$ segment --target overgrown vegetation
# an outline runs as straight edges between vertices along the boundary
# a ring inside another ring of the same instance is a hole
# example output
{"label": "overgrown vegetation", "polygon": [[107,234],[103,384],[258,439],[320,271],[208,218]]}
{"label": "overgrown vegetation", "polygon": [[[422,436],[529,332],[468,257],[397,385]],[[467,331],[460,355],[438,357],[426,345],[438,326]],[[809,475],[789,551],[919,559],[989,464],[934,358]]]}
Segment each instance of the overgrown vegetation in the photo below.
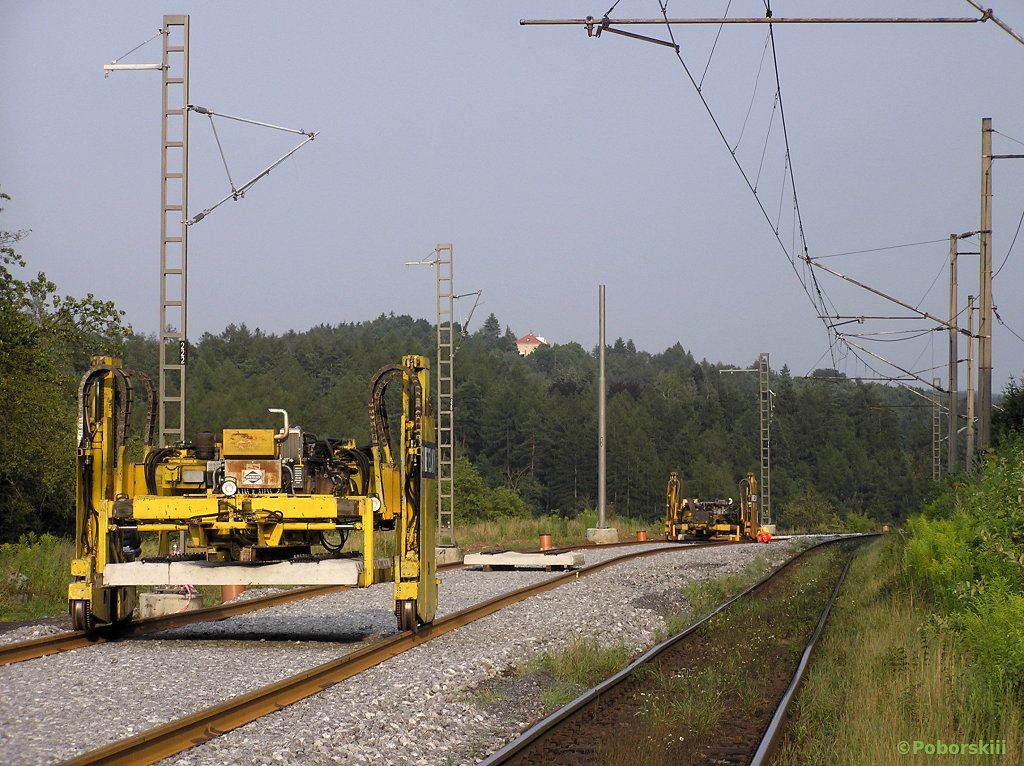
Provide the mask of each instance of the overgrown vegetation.
{"label": "overgrown vegetation", "polygon": [[46,534],[39,536],[30,533],[25,535],[16,543],[0,543],[0,621],[25,620],[67,613],[67,588],[71,560],[74,556],[73,542]]}
{"label": "overgrown vegetation", "polygon": [[666,617],[666,637],[680,632],[701,617],[754,583],[766,576],[772,569],[771,561],[764,554],[758,553],[737,571],[716,577],[690,581],[681,589],[689,608],[684,614],[671,614]]}
{"label": "overgrown vegetation", "polygon": [[[535,517],[507,517],[461,525],[456,528],[457,543],[461,546],[472,551],[496,546],[527,549],[536,548],[541,534],[551,534],[554,547],[586,544],[586,530],[597,526],[597,512],[587,509],[574,518],[551,515]],[[617,529],[620,541],[635,539],[637,530],[649,530],[651,540],[661,535],[661,525],[652,525],[642,520],[609,515],[606,519],[606,524]]]}
{"label": "overgrown vegetation", "polygon": [[[630,716],[636,723],[602,745],[597,762],[616,765],[643,766],[729,762],[742,747],[756,742],[776,692],[781,693],[835,581],[846,554],[831,547],[813,553],[769,583],[766,590],[754,597],[735,602],[688,636],[633,673],[618,701],[624,708],[603,724],[610,727]],[[718,602],[724,591],[710,592],[702,608]]]}
{"label": "overgrown vegetation", "polygon": [[[930,599],[931,587],[908,572],[905,541],[896,536],[870,547],[856,558],[835,607],[804,685],[797,698],[794,716],[775,766],[899,764],[911,758],[897,752],[900,741],[963,743],[1007,740],[1007,754],[997,759],[979,757],[939,759],[951,763],[997,763],[1014,766],[1024,763],[1023,714],[1019,691],[999,680],[999,675],[971,649],[972,639],[949,629],[950,622]],[[995,621],[988,627],[992,640],[1011,638],[1004,631],[1007,626]]]}
{"label": "overgrown vegetation", "polygon": [[[807,682],[798,699],[797,715],[777,764],[784,766],[820,764],[900,763],[904,758],[896,749],[900,741],[975,743],[1006,740],[1006,752],[997,762],[1013,766],[1024,763],[1024,453],[1024,424],[1013,414],[1023,412],[1021,390],[1012,380],[1007,389],[998,431],[999,443],[973,475],[949,477],[919,515],[911,518],[903,532],[870,549],[855,562]],[[968,755],[970,762],[993,762]]]}
{"label": "overgrown vegetation", "polygon": [[1024,696],[1024,432],[1007,435],[999,448],[987,457],[976,480],[950,479],[944,491],[907,525],[909,536],[906,549],[906,571],[914,586],[927,597],[936,624],[959,635],[988,691],[998,694],[1007,689]]}

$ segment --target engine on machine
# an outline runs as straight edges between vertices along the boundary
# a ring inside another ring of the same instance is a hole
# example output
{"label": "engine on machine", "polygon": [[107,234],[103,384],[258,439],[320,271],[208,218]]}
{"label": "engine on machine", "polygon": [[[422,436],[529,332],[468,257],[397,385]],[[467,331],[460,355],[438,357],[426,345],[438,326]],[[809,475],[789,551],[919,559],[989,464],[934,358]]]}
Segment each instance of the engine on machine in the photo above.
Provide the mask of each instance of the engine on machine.
{"label": "engine on machine", "polygon": [[[435,552],[437,473],[435,424],[429,392],[429,366],[424,356],[405,356],[399,364],[383,367],[372,378],[368,401],[371,444],[359,447],[351,440],[322,437],[290,424],[286,410],[270,409],[283,418],[281,429],[227,428],[220,433],[199,432],[191,442],[159,447],[153,445],[156,405],[152,382],[140,372],[124,369],[118,360],[98,357],[81,382],[76,525],[77,556],[72,562],[69,606],[75,628],[89,631],[130,621],[139,586],[196,585],[367,585],[393,581],[395,611],[401,630],[432,622],[438,601]],[[142,462],[126,462],[126,446],[136,385],[140,384],[148,399]],[[392,383],[401,386],[402,413],[397,423],[389,422],[384,393]],[[375,556],[376,532],[392,532],[395,555],[385,558]],[[172,556],[171,541],[184,533],[187,549]],[[155,538],[155,545],[143,545],[144,538]]]}

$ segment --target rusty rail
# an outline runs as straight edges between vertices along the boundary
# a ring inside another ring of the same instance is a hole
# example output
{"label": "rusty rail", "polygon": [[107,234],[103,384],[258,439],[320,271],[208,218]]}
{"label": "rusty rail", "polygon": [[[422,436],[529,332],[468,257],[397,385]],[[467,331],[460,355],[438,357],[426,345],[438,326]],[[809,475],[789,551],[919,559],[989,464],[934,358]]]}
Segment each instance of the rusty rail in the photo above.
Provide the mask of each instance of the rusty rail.
{"label": "rusty rail", "polygon": [[87,637],[84,631],[76,631],[0,646],[0,666],[12,664],[70,650],[118,640],[122,638],[149,634],[200,622],[219,620],[294,601],[344,590],[348,586],[311,586],[241,601],[158,617],[147,618],[132,622],[118,635]]}
{"label": "rusty rail", "polygon": [[413,632],[406,631],[379,641],[331,661],[185,717],[147,730],[68,760],[63,766],[89,766],[106,765],[141,766],[151,764],[192,747],[319,692],[399,654],[496,612],[505,607],[620,563],[644,557],[721,545],[737,544],[713,542],[675,547],[664,547],[624,554],[590,566],[558,575],[537,585],[525,587],[451,614]]}
{"label": "rusty rail", "polygon": [[[90,638],[82,631],[73,631],[0,646],[0,666],[13,664],[67,651],[155,633],[201,622],[221,620],[266,608],[274,607],[295,601],[345,590],[351,586],[328,585],[305,587],[231,603],[163,616],[136,620],[118,632],[107,635],[100,634]],[[595,547],[592,543],[578,546],[571,546],[537,552],[554,553]],[[636,545],[635,540],[602,546],[609,547]],[[439,566],[438,571],[463,566],[457,563]],[[656,543],[661,541],[655,540],[648,543]]]}
{"label": "rusty rail", "polygon": [[[479,766],[495,766],[512,762],[516,756],[528,749],[532,744],[576,715],[586,707],[632,675],[637,668],[648,663],[668,649],[694,632],[730,605],[763,587],[769,581],[812,552],[828,545],[880,536],[876,534],[845,536],[820,542],[807,548],[761,579],[726,601],[679,633],[653,647],[620,671],[536,723],[516,738],[481,762]],[[849,561],[821,617],[810,642],[811,650],[805,649],[801,661],[800,673],[806,664],[813,646],[824,625],[849,566]],[[800,680],[795,679],[783,700],[787,704]],[[777,737],[780,724],[775,724],[776,730],[769,729],[765,736]],[[779,720],[784,720],[784,709]]]}

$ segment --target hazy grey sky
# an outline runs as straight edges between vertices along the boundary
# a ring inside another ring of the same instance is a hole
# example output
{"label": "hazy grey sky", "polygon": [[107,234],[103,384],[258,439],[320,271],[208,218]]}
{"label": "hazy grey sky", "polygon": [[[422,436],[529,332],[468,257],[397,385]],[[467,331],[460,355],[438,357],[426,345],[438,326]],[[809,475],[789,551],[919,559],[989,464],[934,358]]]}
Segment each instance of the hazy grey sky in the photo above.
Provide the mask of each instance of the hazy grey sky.
{"label": "hazy grey sky", "polygon": [[[659,351],[678,340],[700,358],[744,362],[764,349],[799,373],[828,362],[825,331],[670,49],[617,37],[588,38],[580,28],[521,28],[519,18],[601,15],[607,6],[578,1],[494,3],[0,2],[0,185],[11,194],[0,227],[33,229],[20,251],[68,292],[114,299],[137,330],[153,332],[158,324],[159,150],[159,75],[155,72],[118,73],[104,80],[101,66],[156,32],[164,13],[192,14],[191,101],[220,111],[323,132],[238,202],[227,204],[192,229],[190,240],[190,337],[242,322],[274,332],[398,312],[433,319],[433,275],[402,263],[429,255],[436,242],[455,242],[457,291],[485,290],[475,324],[492,311],[518,334],[533,331],[557,342],[596,343],[596,285],[607,282],[609,336],[632,337],[643,350]],[[990,115],[997,130],[1024,142],[1024,48],[990,23],[965,26],[777,27],[775,35],[798,192],[811,256],[929,240],[979,228],[980,119]],[[733,144],[752,105],[737,157],[756,175],[775,94],[770,49],[752,100],[767,28],[731,26],[724,29],[704,81],[704,93]],[[921,307],[943,316],[947,309],[946,242],[835,258],[823,262],[916,304],[939,275]],[[775,0],[775,14],[974,15],[969,5],[959,1],[830,3]],[[246,178],[294,144],[294,137],[228,123],[219,129],[235,178]],[[193,116],[190,208],[193,213],[222,197],[228,187],[208,124]],[[1024,161],[1004,160],[995,167],[994,256],[1001,263],[1024,206]],[[1024,232],[995,285],[996,304],[1007,324],[1024,336]],[[946,336],[931,332],[911,343],[870,343],[872,349],[918,371],[946,361]],[[777,121],[768,143],[758,190],[767,209],[777,215],[784,158]],[[994,339],[996,386],[1024,370],[1024,344],[997,324]],[[821,282],[844,313],[902,313],[826,276]],[[699,77],[718,27],[676,29],[683,56]],[[669,12],[717,17],[726,0],[675,1]],[[1024,9],[1017,0],[993,0],[998,16],[1024,31]],[[615,15],[656,16],[656,0],[622,0]],[[977,288],[977,257],[962,259],[961,300]],[[792,245],[792,208],[787,189],[781,204],[781,237]],[[763,15],[761,0],[733,0],[731,15]],[[1024,147],[997,134],[996,152],[1024,154]],[[157,61],[159,39],[127,60]],[[852,375],[866,373],[853,359],[838,365]]]}

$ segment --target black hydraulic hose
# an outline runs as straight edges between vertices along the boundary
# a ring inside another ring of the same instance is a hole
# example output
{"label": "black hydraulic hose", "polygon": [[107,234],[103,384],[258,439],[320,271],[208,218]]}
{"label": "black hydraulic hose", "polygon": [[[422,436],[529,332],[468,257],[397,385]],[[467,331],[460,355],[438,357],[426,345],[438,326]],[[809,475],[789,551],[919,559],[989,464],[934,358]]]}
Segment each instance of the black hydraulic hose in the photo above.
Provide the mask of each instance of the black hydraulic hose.
{"label": "black hydraulic hose", "polygon": [[126,369],[125,373],[129,379],[136,379],[142,382],[147,398],[147,406],[144,437],[144,445],[148,447],[153,446],[157,421],[157,400],[156,389],[151,378],[140,370]]}
{"label": "black hydraulic hose", "polygon": [[369,489],[368,485],[370,469],[370,458],[361,449],[345,449],[344,454],[355,460],[359,467],[361,482],[359,490],[359,495],[366,495]]}
{"label": "black hydraulic hose", "polygon": [[294,495],[294,471],[292,467],[286,463],[282,463],[282,469],[288,473],[287,490],[287,494]]}
{"label": "black hydraulic hose", "polygon": [[174,448],[160,448],[149,452],[146,457],[144,463],[144,473],[148,495],[157,495],[156,478],[156,469],[158,464],[168,456],[176,451]]}
{"label": "black hydraulic hose", "polygon": [[402,365],[389,365],[377,370],[371,381],[368,406],[371,430],[371,447],[385,447],[390,453],[391,445],[384,394],[389,384],[398,378],[407,377],[413,390],[415,432],[413,437],[418,439],[418,431],[421,413],[422,388],[415,370]]}
{"label": "black hydraulic hose", "polygon": [[[108,365],[101,365],[92,368],[83,375],[79,388],[79,405],[82,424],[82,439],[79,447],[87,447],[93,435],[89,413],[89,407],[92,397],[92,390],[99,378],[109,372],[113,374],[115,382],[114,416],[116,421],[115,426],[115,446],[120,447],[126,443],[131,408],[132,388],[125,370]],[[117,406],[118,397],[120,398],[121,406]],[[113,458],[116,464],[116,452]]]}

